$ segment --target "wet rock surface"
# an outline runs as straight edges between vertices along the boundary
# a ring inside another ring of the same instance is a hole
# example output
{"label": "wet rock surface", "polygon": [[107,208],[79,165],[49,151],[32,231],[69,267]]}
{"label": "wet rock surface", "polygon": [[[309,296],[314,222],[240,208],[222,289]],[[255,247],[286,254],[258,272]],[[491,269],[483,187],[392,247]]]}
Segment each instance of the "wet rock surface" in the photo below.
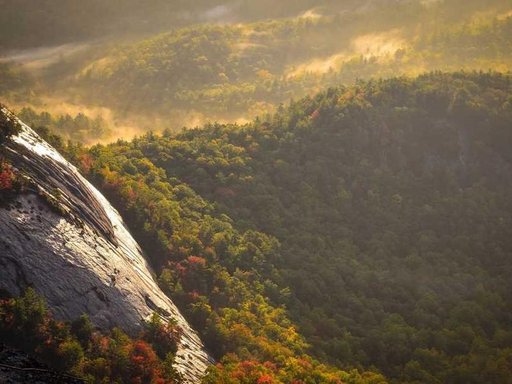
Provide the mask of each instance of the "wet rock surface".
{"label": "wet rock surface", "polygon": [[[80,175],[78,171],[24,124],[21,133],[4,146],[3,151],[15,167],[32,180],[31,184],[37,186],[37,190],[19,195],[5,206],[0,207],[0,288],[17,295],[30,285],[43,295],[56,318],[71,321],[86,312],[96,326],[107,329],[117,326],[134,335],[138,333],[143,323],[153,312],[157,312],[164,318],[174,317],[183,330],[183,335],[176,357],[176,367],[188,382],[198,382],[209,364],[209,358],[199,338],[172,302],[157,286],[154,276],[139,247],[126,228],[118,213],[98,191]],[[58,202],[58,209],[48,202],[48,195]]]}

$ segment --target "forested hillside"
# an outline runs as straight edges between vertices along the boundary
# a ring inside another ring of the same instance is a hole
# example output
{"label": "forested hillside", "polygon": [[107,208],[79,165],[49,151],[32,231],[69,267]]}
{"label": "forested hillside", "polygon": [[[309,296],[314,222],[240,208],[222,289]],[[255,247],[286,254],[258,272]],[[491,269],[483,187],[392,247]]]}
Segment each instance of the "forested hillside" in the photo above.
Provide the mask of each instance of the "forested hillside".
{"label": "forested hillside", "polygon": [[[19,50],[0,49],[0,94],[13,109],[20,110],[24,107],[57,115],[85,113],[91,119],[101,116],[110,126],[110,139],[133,137],[133,132],[200,126],[209,121],[246,123],[257,116],[276,112],[279,104],[314,94],[334,84],[352,84],[359,79],[384,78],[401,75],[416,76],[426,71],[495,70],[505,72],[512,68],[512,6],[508,0],[386,1],[322,1],[314,0],[274,2],[267,0],[258,2],[205,0],[200,2],[156,1],[145,3],[130,1],[99,2],[92,0],[86,9],[73,0],[61,6],[42,4],[38,12],[31,11],[30,2],[8,2],[0,18],[0,29],[5,28],[4,38]],[[87,143],[91,141],[101,142],[108,137],[94,134],[88,137],[69,128],[62,132],[68,137]],[[37,34],[25,32],[37,29]]]}
{"label": "forested hillside", "polygon": [[[327,382],[335,377],[350,381],[345,374],[311,361],[304,353],[348,371],[355,367],[378,370],[393,383],[505,383],[510,379],[512,334],[511,302],[512,201],[511,160],[512,130],[512,77],[490,73],[434,73],[413,79],[397,78],[337,87],[290,104],[272,117],[241,126],[215,124],[181,133],[148,134],[129,142],[123,141],[69,154],[118,207],[160,274],[160,282],[201,333],[209,349],[224,363],[213,369],[208,381],[254,382],[257,373],[269,376],[267,382],[289,382],[292,378],[310,382]],[[382,382],[378,375],[365,373],[357,380]]]}
{"label": "forested hillside", "polygon": [[201,22],[241,21],[265,18],[293,16],[310,8],[321,6],[330,6],[339,9],[349,9],[378,3],[372,0],[361,2],[346,0],[340,3],[330,0],[283,0],[277,3],[267,0],[261,0],[256,3],[248,0],[237,1],[203,0],[186,1],[182,0],[153,0],[144,2],[133,0],[111,0],[107,1],[95,0],[54,0],[50,2],[42,0],[1,0],[0,5],[2,11],[0,15],[0,52],[5,49],[17,49],[29,47],[48,46],[113,35],[117,35],[153,33],[178,26]]}
{"label": "forested hillside", "polygon": [[193,26],[172,31],[112,50],[84,66],[76,76],[74,92],[88,103],[101,101],[116,110],[163,115],[168,115],[175,123],[189,126],[202,121],[221,119],[231,121],[250,118],[274,111],[278,104],[313,93],[337,83],[352,84],[355,80],[402,75],[415,75],[427,70],[495,69],[504,70],[511,68],[512,17],[502,10],[510,10],[501,0],[488,5],[488,13],[478,16],[483,4],[475,2],[453,15],[454,1],[429,4],[417,2],[376,3],[369,9],[350,12],[329,12],[327,8],[317,8],[297,17],[250,23]]}
{"label": "forested hillside", "polygon": [[[512,384],[512,0],[30,0],[0,0],[0,101],[70,161],[118,209],[151,266],[152,291],[161,289],[177,306],[215,361],[202,382],[209,384]],[[147,319],[140,334],[127,336],[118,329],[94,331],[86,318],[68,323],[55,320],[42,299],[29,289],[21,298],[0,291],[0,340],[31,353],[57,370],[95,382],[173,384],[184,380],[172,366],[178,361],[191,369],[200,360],[188,352],[177,357],[177,348],[189,348],[176,324]],[[0,206],[10,216],[13,199],[38,188],[2,150],[21,130],[8,118],[0,126]],[[106,284],[125,294],[117,264]],[[22,244],[31,243],[16,219],[10,221]],[[9,235],[1,245],[16,250]],[[155,309],[153,303],[139,295],[142,304]],[[62,198],[59,187],[46,192]],[[44,176],[44,165],[36,168]]]}

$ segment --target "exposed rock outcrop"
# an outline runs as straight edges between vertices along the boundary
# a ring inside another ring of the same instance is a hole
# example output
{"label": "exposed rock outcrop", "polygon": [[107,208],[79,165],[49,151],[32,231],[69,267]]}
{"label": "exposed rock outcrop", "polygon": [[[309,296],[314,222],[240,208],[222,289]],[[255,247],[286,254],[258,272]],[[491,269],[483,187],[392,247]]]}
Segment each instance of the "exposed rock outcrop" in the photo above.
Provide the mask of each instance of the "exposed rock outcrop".
{"label": "exposed rock outcrop", "polygon": [[[0,209],[0,288],[14,294],[19,294],[29,285],[45,297],[51,310],[57,318],[65,320],[75,319],[84,313],[88,314],[95,325],[102,328],[120,327],[131,334],[136,334],[140,329],[142,322],[156,311],[163,317],[176,319],[184,332],[176,358],[176,367],[189,382],[197,382],[206,370],[209,359],[198,336],[192,329],[169,298],[157,286],[154,276],[139,247],[126,228],[120,216],[99,191],[80,175],[78,171],[29,127],[22,124],[21,132],[3,145],[2,152],[24,176],[30,178],[34,191],[21,194]],[[14,120],[7,110],[2,110],[3,115]]]}

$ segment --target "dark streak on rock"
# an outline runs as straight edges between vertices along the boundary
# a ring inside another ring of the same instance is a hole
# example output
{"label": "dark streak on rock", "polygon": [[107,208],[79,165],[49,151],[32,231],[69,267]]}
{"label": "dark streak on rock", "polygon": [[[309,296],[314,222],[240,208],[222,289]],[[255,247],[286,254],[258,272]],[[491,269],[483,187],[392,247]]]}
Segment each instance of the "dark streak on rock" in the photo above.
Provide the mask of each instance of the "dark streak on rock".
{"label": "dark streak on rock", "polygon": [[24,290],[32,285],[28,280],[25,274],[22,265],[14,258],[7,256],[2,257],[4,258],[0,258],[0,264],[2,267],[2,269],[7,268],[8,264],[9,263],[13,265],[16,272],[16,283],[18,288],[23,291]]}
{"label": "dark streak on rock", "polygon": [[95,293],[99,300],[107,304],[107,306],[110,304],[108,298],[105,294],[105,293],[101,291],[98,287],[93,287],[92,290]]}
{"label": "dark streak on rock", "polygon": [[153,311],[165,317],[170,317],[171,315],[172,314],[155,304],[149,297],[148,295],[144,295],[144,299],[149,308]]}
{"label": "dark streak on rock", "polygon": [[[111,222],[103,208],[91,191],[83,184],[78,175],[62,164],[49,157],[41,156],[29,151],[25,147],[14,142],[9,142],[4,148],[4,154],[21,172],[30,178],[35,185],[39,187],[38,194],[50,193],[56,198],[61,210],[70,214],[66,219],[79,227],[83,227],[83,220],[114,245],[118,245]],[[52,191],[58,191],[55,197]]]}

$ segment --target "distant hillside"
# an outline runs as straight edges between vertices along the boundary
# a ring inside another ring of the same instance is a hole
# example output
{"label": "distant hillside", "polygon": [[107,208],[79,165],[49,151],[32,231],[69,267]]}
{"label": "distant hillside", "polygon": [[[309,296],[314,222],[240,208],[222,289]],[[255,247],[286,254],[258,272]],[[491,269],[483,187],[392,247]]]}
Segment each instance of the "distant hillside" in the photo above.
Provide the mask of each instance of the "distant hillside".
{"label": "distant hillside", "polygon": [[[512,6],[508,0],[454,0],[432,1],[406,0],[369,0],[364,2],[327,0],[275,1],[229,1],[205,0],[197,2],[167,1],[142,2],[126,1],[99,2],[90,0],[86,9],[73,0],[59,6],[44,2],[35,13],[32,2],[7,2],[0,16],[0,94],[12,108],[30,107],[38,112],[49,112],[55,116],[84,114],[92,120],[99,116],[110,126],[105,130],[110,136],[83,128],[59,128],[59,133],[85,143],[131,137],[138,132],[199,126],[209,121],[242,123],[276,111],[279,105],[338,84],[353,84],[357,79],[386,78],[401,75],[416,76],[427,71],[493,70],[507,72],[512,68],[511,45]],[[6,45],[2,51],[2,38]]]}
{"label": "distant hillside", "polygon": [[235,375],[242,369],[241,360],[277,363],[273,376],[282,380],[290,371],[283,357],[300,345],[284,336],[282,327],[271,330],[272,305],[286,305],[286,312],[312,347],[311,352],[321,360],[343,367],[376,367],[396,383],[506,383],[510,375],[512,338],[511,260],[512,240],[512,79],[508,74],[436,74],[416,78],[361,82],[355,86],[334,88],[293,103],[268,120],[258,120],[245,126],[211,125],[179,134],[149,135],[134,140],[90,149],[89,175],[112,198],[162,274],[160,279],[218,357],[232,353],[215,377]]}
{"label": "distant hillside", "polygon": [[[168,32],[133,44],[119,47],[82,66],[70,82],[75,86],[68,93],[80,97],[84,102],[96,104],[100,101],[118,111],[162,116],[178,125],[193,126],[204,121],[249,119],[274,111],[278,105],[339,83],[352,83],[356,80],[401,75],[416,75],[427,70],[494,70],[506,71],[512,68],[512,18],[508,13],[512,8],[501,1],[495,1],[484,9],[483,5],[470,4],[455,15],[453,11],[456,2],[424,3],[419,2],[377,3],[366,9],[356,9],[349,12],[328,12],[328,8],[318,7],[297,17],[252,23],[193,26]],[[63,83],[69,88],[69,78]]]}
{"label": "distant hillside", "polygon": [[261,0],[257,2],[246,0],[194,0],[193,2],[181,0],[154,0],[148,1],[126,0],[111,0],[107,1],[95,0],[54,0],[50,2],[41,0],[1,0],[0,5],[2,11],[0,15],[0,52],[6,49],[17,49],[56,45],[112,35],[137,35],[157,32],[178,26],[202,22],[233,22],[269,18],[294,16],[311,8],[326,5],[334,6],[338,9],[357,7],[374,2],[370,0],[362,3],[351,0],[339,2],[328,0],[283,0],[278,3],[270,0]]}
{"label": "distant hillside", "polygon": [[[109,1],[93,0],[80,1],[74,0],[55,0],[50,2],[39,0],[1,0],[0,5],[2,11],[0,15],[0,50],[48,46],[95,38],[128,30],[135,33],[154,31],[163,26],[170,26],[177,21],[180,13],[184,8],[184,2],[179,0],[170,1],[156,0],[145,2],[130,0],[113,0]],[[186,8],[192,12],[214,6],[221,2],[214,0],[194,1],[193,5],[188,3]]]}

